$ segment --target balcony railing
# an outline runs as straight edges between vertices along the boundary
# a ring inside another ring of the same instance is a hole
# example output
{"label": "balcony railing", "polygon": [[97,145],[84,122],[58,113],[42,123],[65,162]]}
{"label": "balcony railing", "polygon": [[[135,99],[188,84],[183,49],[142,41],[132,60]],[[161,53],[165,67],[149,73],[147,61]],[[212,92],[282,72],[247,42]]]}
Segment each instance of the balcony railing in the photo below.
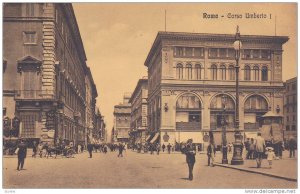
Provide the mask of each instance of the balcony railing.
{"label": "balcony railing", "polygon": [[201,130],[201,123],[199,122],[176,122],[176,130],[185,131],[194,131]]}
{"label": "balcony railing", "polygon": [[259,129],[259,123],[255,122],[257,123],[244,123],[244,129],[249,130],[255,130]]}
{"label": "balcony railing", "polygon": [[19,100],[22,99],[54,99],[55,97],[55,91],[51,90],[17,90],[15,94],[15,99]]}

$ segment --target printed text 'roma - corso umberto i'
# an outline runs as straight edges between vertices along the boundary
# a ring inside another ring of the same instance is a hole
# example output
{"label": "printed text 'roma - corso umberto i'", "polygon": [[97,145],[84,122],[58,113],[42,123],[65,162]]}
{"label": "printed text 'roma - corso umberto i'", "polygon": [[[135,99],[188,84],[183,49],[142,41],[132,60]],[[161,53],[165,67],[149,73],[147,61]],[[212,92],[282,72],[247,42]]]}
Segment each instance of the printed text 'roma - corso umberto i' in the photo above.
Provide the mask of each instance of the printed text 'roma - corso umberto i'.
{"label": "printed text 'roma - corso umberto i'", "polygon": [[242,13],[244,14],[238,13],[228,13],[224,14],[214,13],[202,13],[202,18],[205,19],[220,19],[224,18],[233,19],[272,19],[272,14],[260,13]]}

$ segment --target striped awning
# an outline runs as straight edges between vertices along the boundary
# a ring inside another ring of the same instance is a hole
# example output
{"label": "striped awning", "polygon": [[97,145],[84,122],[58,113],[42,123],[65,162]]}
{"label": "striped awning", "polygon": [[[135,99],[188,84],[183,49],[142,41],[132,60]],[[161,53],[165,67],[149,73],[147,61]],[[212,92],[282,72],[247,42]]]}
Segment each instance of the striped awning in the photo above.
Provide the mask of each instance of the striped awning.
{"label": "striped awning", "polygon": [[150,143],[154,143],[158,138],[159,137],[159,133],[156,133],[155,135],[150,142]]}
{"label": "striped awning", "polygon": [[145,142],[149,141],[149,140],[151,137],[151,135],[148,135],[145,140],[147,141]]}

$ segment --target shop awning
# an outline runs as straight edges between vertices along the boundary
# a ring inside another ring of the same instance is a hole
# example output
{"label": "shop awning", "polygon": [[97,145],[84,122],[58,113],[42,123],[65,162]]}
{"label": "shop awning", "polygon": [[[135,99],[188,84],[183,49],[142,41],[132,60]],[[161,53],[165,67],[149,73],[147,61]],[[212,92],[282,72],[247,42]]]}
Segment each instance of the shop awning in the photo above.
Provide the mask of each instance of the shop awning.
{"label": "shop awning", "polygon": [[146,142],[150,140],[149,139],[151,138],[151,135],[148,135],[145,140]]}
{"label": "shop awning", "polygon": [[159,137],[159,133],[156,133],[155,135],[150,142],[150,143],[154,143],[158,138]]}

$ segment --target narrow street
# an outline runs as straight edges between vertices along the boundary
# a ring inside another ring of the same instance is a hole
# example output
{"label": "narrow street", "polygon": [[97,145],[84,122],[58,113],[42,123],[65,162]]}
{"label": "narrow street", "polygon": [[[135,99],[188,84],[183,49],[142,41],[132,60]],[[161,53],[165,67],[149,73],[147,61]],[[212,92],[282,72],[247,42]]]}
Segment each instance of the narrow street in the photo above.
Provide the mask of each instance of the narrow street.
{"label": "narrow street", "polygon": [[122,158],[117,157],[118,152],[109,152],[106,155],[97,153],[93,153],[93,159],[88,158],[87,151],[81,154],[75,155],[75,158],[47,158],[34,158],[28,157],[25,162],[25,170],[20,171],[16,171],[17,157],[3,158],[3,187],[6,188],[242,188],[296,188],[297,184],[296,182],[289,181],[251,173],[219,167],[206,167],[206,154],[201,154],[196,156],[196,163],[194,169],[194,180],[190,181],[186,179],[188,175],[187,166],[184,155],[178,153],[174,154],[163,154],[157,155],[143,154],[139,154],[128,149]]}

